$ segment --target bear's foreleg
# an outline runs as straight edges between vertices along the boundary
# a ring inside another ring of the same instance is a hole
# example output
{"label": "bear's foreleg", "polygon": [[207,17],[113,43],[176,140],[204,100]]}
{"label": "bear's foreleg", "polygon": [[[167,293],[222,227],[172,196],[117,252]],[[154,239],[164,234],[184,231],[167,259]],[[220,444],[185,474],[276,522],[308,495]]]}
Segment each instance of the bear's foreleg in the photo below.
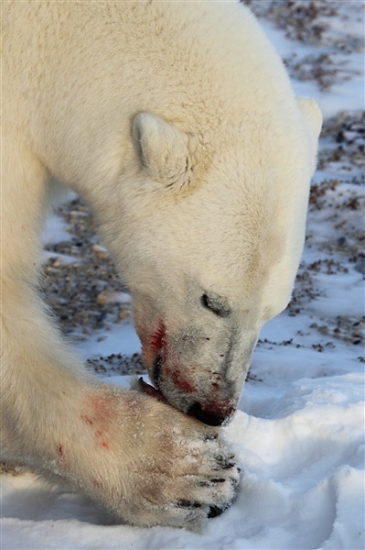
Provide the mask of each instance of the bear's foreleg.
{"label": "bear's foreleg", "polygon": [[210,514],[228,507],[234,498],[239,476],[233,455],[219,440],[216,431],[148,396],[134,391],[127,391],[97,382],[81,371],[75,360],[55,337],[54,328],[45,325],[45,320],[32,304],[20,317],[14,329],[6,318],[3,327],[4,345],[2,387],[3,394],[1,423],[3,435],[2,458],[16,461],[44,474],[56,474],[74,485],[117,517],[138,525],[160,524],[198,529]]}

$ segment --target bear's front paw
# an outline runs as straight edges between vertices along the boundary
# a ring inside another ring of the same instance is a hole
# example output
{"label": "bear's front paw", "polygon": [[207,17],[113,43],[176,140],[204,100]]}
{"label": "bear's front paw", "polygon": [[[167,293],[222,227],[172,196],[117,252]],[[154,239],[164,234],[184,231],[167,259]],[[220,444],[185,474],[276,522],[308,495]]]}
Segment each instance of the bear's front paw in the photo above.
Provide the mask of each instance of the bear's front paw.
{"label": "bear's front paw", "polygon": [[85,395],[77,423],[77,415],[72,417],[72,427],[80,429],[76,438],[66,438],[64,432],[61,442],[56,444],[53,471],[72,481],[96,502],[104,507],[116,517],[135,525],[144,526],[161,525],[200,530],[207,518],[218,515],[233,503],[240,475],[233,454],[219,438],[219,430],[205,425],[148,395],[114,388],[104,385]]}
{"label": "bear's front paw", "polygon": [[207,519],[219,515],[231,505],[235,499],[239,478],[239,471],[233,454],[220,439],[217,430],[208,427],[166,405],[150,400],[152,409],[145,419],[143,445],[138,444],[138,452],[128,464],[127,482],[133,490],[127,498],[126,507],[128,516],[124,518],[137,525],[166,525],[176,527],[183,527],[193,530],[200,530]]}

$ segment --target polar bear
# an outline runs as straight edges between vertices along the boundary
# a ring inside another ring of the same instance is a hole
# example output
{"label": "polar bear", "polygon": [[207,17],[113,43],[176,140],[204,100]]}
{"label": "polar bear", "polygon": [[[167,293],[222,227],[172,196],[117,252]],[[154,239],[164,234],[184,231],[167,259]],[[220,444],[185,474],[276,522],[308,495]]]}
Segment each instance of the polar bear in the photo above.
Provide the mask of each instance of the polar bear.
{"label": "polar bear", "polygon": [[[295,98],[283,65],[247,7],[229,2],[56,2],[9,1],[2,4],[2,225],[1,398],[2,460],[14,460],[46,475],[56,475],[73,484],[116,517],[136,525],[166,525],[199,529],[207,519],[228,507],[234,499],[239,477],[236,461],[218,433],[218,427],[234,413],[261,326],[288,304],[303,245],[308,187],[314,168],[321,116],[315,101]],[[41,260],[40,230],[51,206],[67,187],[81,195],[95,212],[101,232],[132,295],[136,330],[141,340],[144,360],[155,389],[145,384],[137,391],[126,391],[93,379],[66,345],[36,292]]]}

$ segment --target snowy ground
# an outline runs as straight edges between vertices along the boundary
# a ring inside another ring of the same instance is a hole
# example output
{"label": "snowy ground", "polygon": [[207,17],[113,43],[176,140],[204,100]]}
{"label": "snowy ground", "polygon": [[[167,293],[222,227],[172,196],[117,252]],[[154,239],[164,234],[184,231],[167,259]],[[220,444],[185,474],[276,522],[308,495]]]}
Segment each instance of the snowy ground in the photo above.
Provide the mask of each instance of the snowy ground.
{"label": "snowy ground", "polygon": [[[299,0],[286,3],[284,12],[280,10],[280,3],[251,0],[250,5],[259,14],[268,33],[288,65],[296,91],[317,98],[326,117],[318,164],[311,195],[306,246],[292,301],[287,310],[263,329],[236,417],[225,430],[227,439],[236,453],[243,472],[238,500],[226,513],[210,522],[205,533],[201,535],[165,528],[140,529],[112,523],[106,515],[78,494],[61,487],[48,487],[29,473],[2,474],[1,545],[2,550],[108,549],[211,549],[316,549],[351,550],[364,548],[364,388],[363,384],[364,278],[365,271],[363,201],[364,150],[363,85],[361,40],[363,32],[363,3]],[[139,344],[128,313],[128,297],[110,267],[107,253],[101,248],[91,231],[88,210],[75,203],[67,215],[53,217],[45,236],[48,260],[44,294],[60,320],[93,370],[117,384],[128,385],[128,377],[120,373],[144,372],[139,357]],[[93,265],[93,284],[86,278],[89,299],[79,295],[75,282],[85,245],[78,241],[75,231],[88,242],[89,266]],[[63,288],[63,302],[55,288],[62,280]],[[71,317],[66,313],[76,301]]]}

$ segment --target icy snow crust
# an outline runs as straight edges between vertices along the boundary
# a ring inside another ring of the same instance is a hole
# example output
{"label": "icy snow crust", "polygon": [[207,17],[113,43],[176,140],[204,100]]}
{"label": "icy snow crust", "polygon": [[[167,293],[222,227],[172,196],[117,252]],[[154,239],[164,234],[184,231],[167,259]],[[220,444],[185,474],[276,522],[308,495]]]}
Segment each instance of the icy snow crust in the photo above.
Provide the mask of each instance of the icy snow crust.
{"label": "icy snow crust", "polygon": [[[243,474],[237,502],[221,516],[210,521],[203,535],[160,527],[145,529],[115,524],[101,511],[78,494],[64,487],[48,486],[28,472],[17,476],[2,474],[1,545],[2,550],[123,549],[240,549],[336,549],[351,550],[364,548],[364,435],[363,334],[360,329],[364,319],[364,256],[357,252],[363,229],[363,167],[357,162],[349,162],[350,152],[361,142],[351,143],[351,127],[343,145],[343,156],[331,155],[338,145],[331,131],[323,137],[309,215],[306,246],[292,303],[287,310],[263,329],[237,414],[225,431],[225,436],[237,456]],[[362,54],[356,52],[348,56],[348,69],[352,80],[339,82],[329,90],[320,91],[316,82],[293,80],[296,92],[317,98],[327,118],[346,110],[358,111],[363,108]],[[131,354],[139,352],[139,343],[128,317],[109,331],[96,330],[78,345],[85,359],[120,352]],[[271,38],[284,58],[291,51],[307,56],[309,50],[318,54],[318,47],[290,41],[280,29],[264,21]],[[363,2],[342,2],[341,13],[349,6],[348,15],[353,18],[353,29],[361,34],[359,20],[363,15]],[[66,228],[60,217],[54,217],[45,236],[46,242],[64,239]],[[335,34],[341,29],[341,20],[336,12],[330,20]],[[108,380],[129,387],[129,376],[114,376]]]}

